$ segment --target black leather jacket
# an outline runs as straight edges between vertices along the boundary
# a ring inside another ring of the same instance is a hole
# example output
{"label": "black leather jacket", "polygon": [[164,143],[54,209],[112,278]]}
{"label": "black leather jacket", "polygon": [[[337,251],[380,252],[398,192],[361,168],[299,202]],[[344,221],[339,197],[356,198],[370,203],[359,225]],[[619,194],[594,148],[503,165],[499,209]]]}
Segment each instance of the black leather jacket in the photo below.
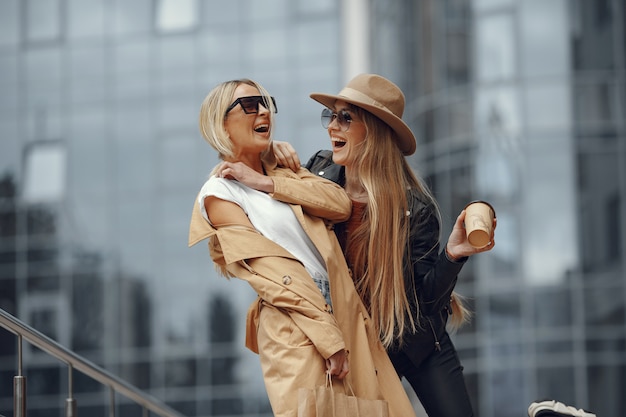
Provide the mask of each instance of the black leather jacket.
{"label": "black leather jacket", "polygon": [[[439,239],[440,225],[434,206],[423,201],[417,190],[408,190],[408,200],[410,211],[410,235],[404,260],[404,274],[407,291],[415,291],[419,304],[419,320],[420,328],[417,332],[406,337],[401,350],[410,357],[413,363],[417,366],[439,346],[439,341],[444,334],[449,312],[450,297],[456,283],[458,274],[468,258],[452,261],[440,249]],[[332,151],[322,150],[313,155],[305,166],[313,173],[333,181],[341,186],[345,186],[345,168],[332,162]],[[417,315],[417,307],[412,305],[413,314]],[[391,347],[389,353],[396,352],[399,348]]]}

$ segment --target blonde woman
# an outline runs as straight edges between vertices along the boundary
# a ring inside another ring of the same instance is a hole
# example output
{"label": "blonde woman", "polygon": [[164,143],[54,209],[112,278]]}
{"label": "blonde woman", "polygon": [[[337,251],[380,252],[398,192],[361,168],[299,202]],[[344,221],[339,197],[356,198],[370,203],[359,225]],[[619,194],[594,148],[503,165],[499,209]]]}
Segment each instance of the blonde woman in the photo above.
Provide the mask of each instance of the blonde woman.
{"label": "blonde woman", "polygon": [[[464,210],[457,218],[445,249],[440,251],[440,218],[437,203],[423,181],[413,173],[405,157],[415,152],[416,140],[411,130],[402,120],[405,96],[397,86],[385,78],[375,74],[361,74],[351,80],[337,95],[314,93],[310,97],[326,106],[322,111],[322,122],[330,137],[332,151],[319,151],[305,165],[311,172],[332,180],[344,188],[352,201],[352,212],[348,221],[338,224],[335,228],[357,289],[371,316],[375,327],[399,375],[407,379],[430,417],[468,417],[473,415],[459,359],[446,329],[449,317],[451,325],[459,325],[468,319],[468,313],[453,290],[460,270],[470,255],[494,248],[493,234],[488,246],[477,250],[468,243],[463,226]],[[278,141],[273,148],[279,163],[295,169],[300,163],[290,144]]]}
{"label": "blonde woman", "polygon": [[351,202],[341,187],[302,168],[295,171],[277,167],[271,148],[276,101],[257,83],[247,79],[224,82],[213,89],[204,100],[200,113],[200,129],[204,138],[218,153],[222,161],[202,187],[194,205],[189,236],[190,246],[208,237],[211,257],[221,274],[246,280],[258,294],[258,299],[250,306],[247,319],[246,347],[259,354],[267,392],[275,417],[296,417],[298,409],[298,393],[301,388],[311,389],[324,384],[327,373],[334,377],[335,390],[342,392],[345,386],[337,381],[347,378],[357,397],[376,400],[381,399],[388,401],[391,417],[415,416],[410,402],[356,291],[332,227],[333,223],[346,220],[350,216]]}

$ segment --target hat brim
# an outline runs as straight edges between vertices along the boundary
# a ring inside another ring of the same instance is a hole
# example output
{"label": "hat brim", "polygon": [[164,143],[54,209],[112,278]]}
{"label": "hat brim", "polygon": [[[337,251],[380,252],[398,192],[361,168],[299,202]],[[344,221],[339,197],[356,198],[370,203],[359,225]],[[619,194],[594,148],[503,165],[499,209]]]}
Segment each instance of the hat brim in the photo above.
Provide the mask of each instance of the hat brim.
{"label": "hat brim", "polygon": [[398,146],[404,155],[410,155],[414,153],[416,149],[416,139],[412,131],[404,121],[396,116],[388,110],[376,104],[369,103],[359,99],[347,96],[341,94],[337,95],[333,95],[321,93],[311,93],[310,97],[314,100],[329,108],[333,108],[337,100],[341,100],[359,107],[369,112],[377,117],[387,124],[396,134],[398,138]]}

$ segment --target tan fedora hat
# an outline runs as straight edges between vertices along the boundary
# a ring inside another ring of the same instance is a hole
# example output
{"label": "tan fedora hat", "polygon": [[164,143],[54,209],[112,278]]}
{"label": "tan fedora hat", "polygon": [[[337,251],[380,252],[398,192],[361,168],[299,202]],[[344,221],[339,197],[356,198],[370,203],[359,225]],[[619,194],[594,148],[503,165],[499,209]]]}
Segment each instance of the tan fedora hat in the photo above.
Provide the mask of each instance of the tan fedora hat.
{"label": "tan fedora hat", "polygon": [[332,108],[337,100],[342,100],[362,108],[376,116],[388,125],[398,135],[398,146],[404,155],[412,155],[416,149],[416,139],[410,128],[402,119],[405,102],[404,94],[394,83],[379,75],[373,74],[360,74],[355,77],[336,95],[320,93],[311,93],[310,97],[327,107]]}

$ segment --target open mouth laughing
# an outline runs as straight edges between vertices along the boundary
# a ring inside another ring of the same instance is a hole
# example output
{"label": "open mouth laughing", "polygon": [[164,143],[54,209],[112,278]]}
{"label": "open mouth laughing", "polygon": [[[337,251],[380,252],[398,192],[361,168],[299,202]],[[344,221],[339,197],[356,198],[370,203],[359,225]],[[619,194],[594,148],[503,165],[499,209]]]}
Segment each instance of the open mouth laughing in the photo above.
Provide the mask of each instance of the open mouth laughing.
{"label": "open mouth laughing", "polygon": [[254,131],[258,133],[267,133],[269,130],[269,124],[261,124],[254,127]]}

